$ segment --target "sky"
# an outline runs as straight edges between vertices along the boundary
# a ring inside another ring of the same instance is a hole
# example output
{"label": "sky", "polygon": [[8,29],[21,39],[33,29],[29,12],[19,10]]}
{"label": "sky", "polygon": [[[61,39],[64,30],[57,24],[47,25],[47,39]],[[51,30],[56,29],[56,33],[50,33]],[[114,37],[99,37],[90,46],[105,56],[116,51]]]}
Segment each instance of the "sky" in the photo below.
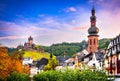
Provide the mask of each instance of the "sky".
{"label": "sky", "polygon": [[16,47],[20,44],[25,44],[23,43],[28,42],[28,37],[31,36],[33,37],[33,42],[36,44],[41,45],[48,46],[52,44],[64,42],[80,42],[84,40],[86,40],[87,42],[88,31],[87,31],[90,26],[90,21],[91,11],[93,4],[95,9],[97,18],[97,23],[96,25],[99,29],[99,39],[106,38],[113,38],[120,34],[120,4],[120,0],[0,0],[0,43],[5,46],[10,47]]}

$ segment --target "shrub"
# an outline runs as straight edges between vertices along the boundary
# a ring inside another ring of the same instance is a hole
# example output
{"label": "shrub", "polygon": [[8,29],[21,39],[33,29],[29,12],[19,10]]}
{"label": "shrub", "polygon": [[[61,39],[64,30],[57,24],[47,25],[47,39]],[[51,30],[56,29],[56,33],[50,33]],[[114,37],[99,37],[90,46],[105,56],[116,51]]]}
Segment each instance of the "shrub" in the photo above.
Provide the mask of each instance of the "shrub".
{"label": "shrub", "polygon": [[21,74],[16,72],[15,72],[11,73],[11,74],[7,79],[7,81],[30,81],[29,75],[25,74]]}
{"label": "shrub", "polygon": [[82,70],[84,71],[76,70],[68,69],[65,71],[57,71],[49,70],[51,71],[41,72],[41,73],[34,76],[33,79],[35,81],[107,81],[107,77],[108,78],[106,74],[103,72],[96,71],[86,70]]}

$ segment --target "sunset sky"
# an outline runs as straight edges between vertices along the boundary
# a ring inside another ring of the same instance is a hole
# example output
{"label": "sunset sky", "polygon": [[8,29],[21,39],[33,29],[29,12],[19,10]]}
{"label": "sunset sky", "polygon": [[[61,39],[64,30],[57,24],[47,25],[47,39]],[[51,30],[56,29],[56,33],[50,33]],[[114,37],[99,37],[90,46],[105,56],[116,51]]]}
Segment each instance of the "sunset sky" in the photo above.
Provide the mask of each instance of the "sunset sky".
{"label": "sunset sky", "polygon": [[87,31],[90,26],[90,20],[92,5],[94,5],[96,11],[97,21],[97,26],[99,29],[99,37],[100,39],[105,38],[111,38],[115,37],[120,34],[120,0],[0,0],[0,43],[5,46],[12,47],[17,47],[20,43],[23,44],[25,43],[30,35],[34,38],[34,43],[40,45],[50,45],[54,43],[69,42],[80,42],[83,40],[87,40],[88,33]]}

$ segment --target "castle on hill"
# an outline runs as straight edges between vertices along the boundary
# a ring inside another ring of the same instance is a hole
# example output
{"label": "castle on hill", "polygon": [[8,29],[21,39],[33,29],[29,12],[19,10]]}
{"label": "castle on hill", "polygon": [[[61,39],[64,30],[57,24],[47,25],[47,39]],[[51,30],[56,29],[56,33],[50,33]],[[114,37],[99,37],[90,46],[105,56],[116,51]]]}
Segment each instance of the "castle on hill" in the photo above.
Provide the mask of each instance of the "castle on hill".
{"label": "castle on hill", "polygon": [[33,41],[33,37],[30,36],[28,39],[28,42],[25,42],[24,45],[21,45],[21,44],[17,46],[18,49],[27,50],[37,51],[40,52],[44,52],[44,49],[43,48],[35,47],[38,46],[34,44]]}

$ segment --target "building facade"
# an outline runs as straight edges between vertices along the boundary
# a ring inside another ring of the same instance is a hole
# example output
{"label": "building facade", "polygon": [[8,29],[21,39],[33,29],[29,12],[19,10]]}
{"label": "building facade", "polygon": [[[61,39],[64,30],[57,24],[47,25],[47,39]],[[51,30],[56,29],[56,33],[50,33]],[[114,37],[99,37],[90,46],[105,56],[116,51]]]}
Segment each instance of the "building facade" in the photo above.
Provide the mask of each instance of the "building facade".
{"label": "building facade", "polygon": [[118,35],[118,36],[112,39],[109,44],[106,50],[105,57],[105,62],[104,60],[105,67],[107,71],[108,75],[120,75],[120,35]]}

